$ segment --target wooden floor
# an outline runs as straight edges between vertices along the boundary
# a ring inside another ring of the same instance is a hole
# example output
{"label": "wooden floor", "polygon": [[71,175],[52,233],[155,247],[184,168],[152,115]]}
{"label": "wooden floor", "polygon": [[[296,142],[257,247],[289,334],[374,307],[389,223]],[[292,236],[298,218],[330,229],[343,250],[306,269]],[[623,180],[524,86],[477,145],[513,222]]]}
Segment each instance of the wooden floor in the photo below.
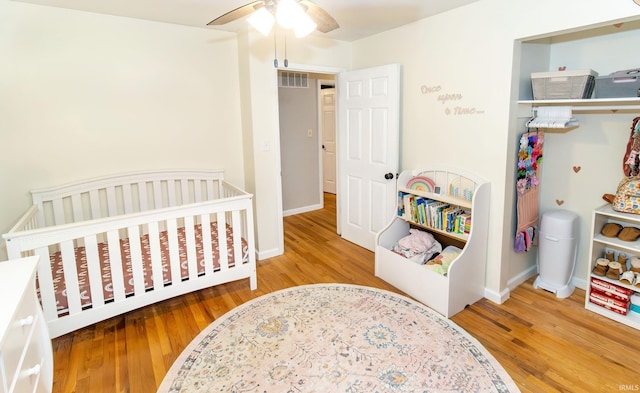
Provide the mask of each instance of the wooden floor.
{"label": "wooden floor", "polygon": [[[285,253],[281,256],[258,262],[258,290],[251,292],[247,279],[179,297],[120,316],[54,339],[54,392],[155,392],[174,360],[196,335],[214,320],[233,308],[249,300],[273,291],[301,284],[332,282],[359,284],[400,292],[374,276],[374,254],[343,240],[335,234],[335,196],[326,195],[326,209],[285,218]],[[523,392],[612,392],[640,390],[640,332],[609,320],[584,309],[584,291],[578,289],[570,298],[561,300],[543,290],[533,290],[531,280],[514,290],[506,304],[499,305],[483,299],[451,318],[480,341],[506,369]]]}

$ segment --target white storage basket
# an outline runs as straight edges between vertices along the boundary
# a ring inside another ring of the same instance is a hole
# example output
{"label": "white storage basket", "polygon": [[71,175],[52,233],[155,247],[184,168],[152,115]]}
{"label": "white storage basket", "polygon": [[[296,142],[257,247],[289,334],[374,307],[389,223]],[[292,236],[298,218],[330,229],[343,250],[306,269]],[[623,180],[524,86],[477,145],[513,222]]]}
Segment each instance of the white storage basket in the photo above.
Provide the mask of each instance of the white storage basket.
{"label": "white storage basket", "polygon": [[552,72],[537,72],[531,74],[533,95],[534,100],[573,99],[590,99],[593,92],[596,77],[598,73],[590,69],[588,70],[560,71]]}

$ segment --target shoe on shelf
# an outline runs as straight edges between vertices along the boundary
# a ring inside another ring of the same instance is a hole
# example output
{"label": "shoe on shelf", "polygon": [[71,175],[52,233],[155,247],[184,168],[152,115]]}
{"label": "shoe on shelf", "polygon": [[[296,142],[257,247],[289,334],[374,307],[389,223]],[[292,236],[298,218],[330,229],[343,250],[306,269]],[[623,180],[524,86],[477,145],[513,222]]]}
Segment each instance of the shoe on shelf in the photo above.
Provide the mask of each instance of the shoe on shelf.
{"label": "shoe on shelf", "polygon": [[640,236],[640,229],[633,227],[624,227],[618,234],[617,236],[620,240],[632,242],[632,241],[636,241]]}
{"label": "shoe on shelf", "polygon": [[620,275],[623,273],[621,265],[619,262],[609,262],[608,267],[608,269],[606,273],[606,277],[616,280],[620,280]]}
{"label": "shoe on shelf", "polygon": [[610,261],[608,259],[604,258],[598,258],[596,261],[596,265],[593,271],[593,273],[599,276],[605,276],[607,271],[608,265]]}
{"label": "shoe on shelf", "polygon": [[620,278],[620,282],[621,282],[628,285],[632,285],[635,283],[636,279],[634,272],[630,271],[625,271]]}
{"label": "shoe on shelf", "polygon": [[608,223],[603,226],[603,227],[601,231],[601,234],[606,237],[616,237],[620,233],[623,228],[623,226],[619,224],[615,223]]}
{"label": "shoe on shelf", "polygon": [[640,273],[640,258],[635,256],[634,256],[630,258],[631,271],[632,271]]}
{"label": "shoe on shelf", "polygon": [[615,255],[613,251],[608,249],[606,250],[605,251],[605,259],[612,262],[615,261]]}
{"label": "shoe on shelf", "polygon": [[627,262],[629,258],[628,257],[625,253],[620,252],[618,255],[617,261],[622,265],[623,270],[626,270],[627,268]]}

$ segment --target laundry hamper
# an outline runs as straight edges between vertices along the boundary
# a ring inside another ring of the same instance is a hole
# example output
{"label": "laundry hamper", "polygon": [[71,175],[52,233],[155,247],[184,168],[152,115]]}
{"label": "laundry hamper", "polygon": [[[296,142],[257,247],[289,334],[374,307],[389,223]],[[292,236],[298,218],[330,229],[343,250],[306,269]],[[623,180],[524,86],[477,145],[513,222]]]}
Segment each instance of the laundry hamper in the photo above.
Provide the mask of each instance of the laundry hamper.
{"label": "laundry hamper", "polygon": [[538,263],[539,274],[534,283],[534,288],[540,288],[556,294],[557,298],[565,298],[570,296],[576,288],[571,282],[577,255],[578,216],[574,213],[564,210],[552,210],[543,213],[540,224],[539,238]]}

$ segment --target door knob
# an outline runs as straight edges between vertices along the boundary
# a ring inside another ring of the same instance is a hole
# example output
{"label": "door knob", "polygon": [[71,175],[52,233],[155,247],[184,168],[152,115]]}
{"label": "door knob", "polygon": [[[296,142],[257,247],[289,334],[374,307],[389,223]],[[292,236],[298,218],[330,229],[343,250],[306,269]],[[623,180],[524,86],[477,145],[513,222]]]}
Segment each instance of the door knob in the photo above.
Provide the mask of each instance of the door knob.
{"label": "door knob", "polygon": [[388,173],[384,175],[385,179],[390,180],[394,178],[394,175],[392,173]]}

